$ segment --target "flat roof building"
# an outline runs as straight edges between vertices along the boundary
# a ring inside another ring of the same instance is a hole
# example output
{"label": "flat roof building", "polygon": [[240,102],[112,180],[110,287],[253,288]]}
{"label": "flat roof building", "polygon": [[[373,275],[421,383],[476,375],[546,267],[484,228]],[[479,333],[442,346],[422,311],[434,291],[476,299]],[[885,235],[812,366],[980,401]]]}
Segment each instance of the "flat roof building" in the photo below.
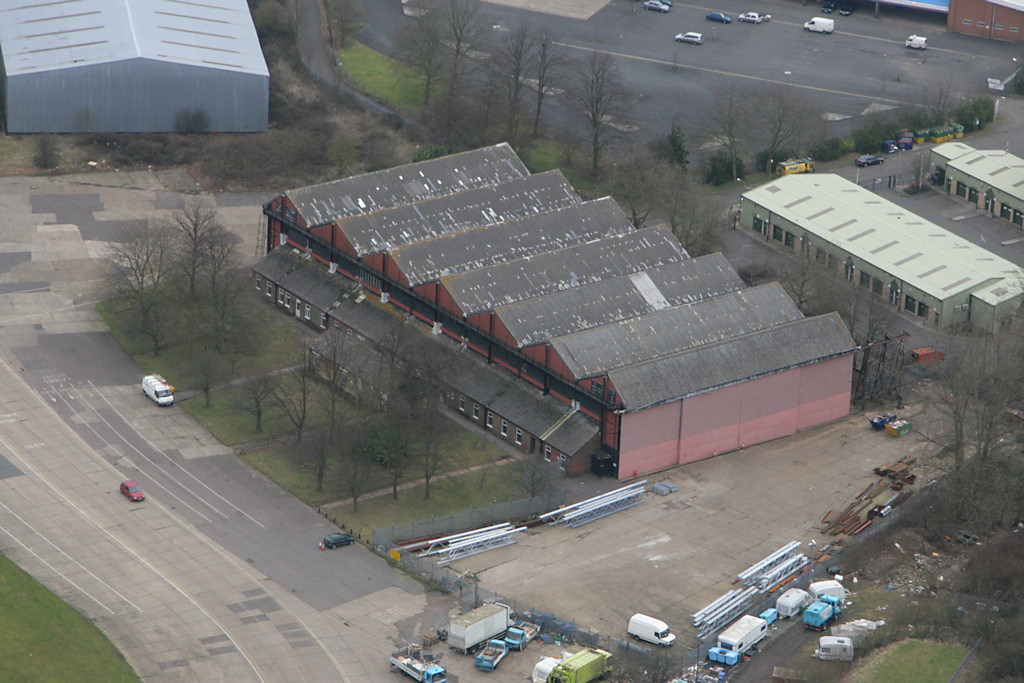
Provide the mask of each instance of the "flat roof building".
{"label": "flat roof building", "polygon": [[1012,263],[835,174],[789,175],[745,193],[741,200],[740,224],[764,238],[824,263],[832,272],[888,300],[894,307],[916,317],[919,321],[944,329],[968,326],[991,333],[998,330],[1003,320],[1015,313],[1024,299],[1024,271]]}

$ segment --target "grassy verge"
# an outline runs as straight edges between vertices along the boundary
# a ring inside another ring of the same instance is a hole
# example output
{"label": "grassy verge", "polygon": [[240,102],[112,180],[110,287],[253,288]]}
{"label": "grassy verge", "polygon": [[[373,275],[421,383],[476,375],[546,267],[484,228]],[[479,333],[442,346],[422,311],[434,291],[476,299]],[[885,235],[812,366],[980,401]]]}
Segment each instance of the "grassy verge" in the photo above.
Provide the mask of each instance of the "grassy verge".
{"label": "grassy verge", "polygon": [[139,680],[108,639],[83,616],[61,600],[6,558],[0,554],[0,681],[135,681]]}
{"label": "grassy verge", "polygon": [[412,70],[400,63],[362,44],[352,41],[347,48],[338,51],[338,59],[352,83],[364,92],[409,114],[416,115],[421,110],[424,94],[422,83]]}
{"label": "grassy verge", "polygon": [[894,644],[873,656],[857,671],[850,676],[851,683],[887,683],[898,680],[902,683],[930,683],[934,681],[947,681],[956,670],[966,655],[967,648],[929,641],[917,640],[906,640]]}

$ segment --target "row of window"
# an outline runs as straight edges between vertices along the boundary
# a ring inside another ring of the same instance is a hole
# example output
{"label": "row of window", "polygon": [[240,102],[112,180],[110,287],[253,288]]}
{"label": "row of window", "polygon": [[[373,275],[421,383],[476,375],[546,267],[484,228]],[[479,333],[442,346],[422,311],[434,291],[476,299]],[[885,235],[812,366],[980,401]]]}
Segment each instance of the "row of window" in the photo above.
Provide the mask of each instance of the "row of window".
{"label": "row of window", "polygon": [[[304,303],[296,296],[295,303],[296,318],[302,316],[307,321],[311,320],[311,314],[312,310],[311,306],[308,302]],[[278,294],[277,303],[291,310],[292,308],[292,294],[283,288],[278,288]],[[273,299],[273,294],[274,284],[269,280],[265,280],[265,293],[268,298]],[[327,329],[327,313],[321,310],[319,324],[321,329]],[[262,290],[261,281],[261,276],[256,275],[255,280],[255,287],[257,291]]]}
{"label": "row of window", "polygon": [[[1011,222],[1019,227],[1024,227],[1024,212],[1014,208],[1004,203],[1000,202],[999,217],[1003,219]],[[954,193],[959,197],[965,199],[971,203],[977,205],[980,194],[978,190],[960,181],[956,181],[954,188]],[[992,205],[996,200],[989,194],[986,199],[985,211],[993,211]]]}
{"label": "row of window", "polygon": [[[978,20],[974,25],[980,28],[989,28],[983,20]],[[998,31],[1002,31],[1004,29],[1003,25],[999,24],[994,24],[994,30]],[[972,26],[972,21],[968,19],[963,19],[962,23],[967,26]],[[1009,27],[1009,32],[1014,33],[1018,33],[1019,29],[1015,26]]]}
{"label": "row of window", "polygon": [[[495,417],[494,413],[486,410],[485,424],[485,428],[493,430]],[[500,433],[503,438],[508,438],[509,432],[509,424],[507,420],[501,418],[500,427]],[[480,418],[481,408],[480,404],[474,402],[471,415],[472,419],[479,422]],[[523,430],[516,426],[514,441],[516,445],[522,445],[523,441]],[[465,414],[467,401],[465,395],[460,395],[458,401],[458,410]],[[550,445],[544,444],[544,458],[546,462],[550,462],[552,449]]]}

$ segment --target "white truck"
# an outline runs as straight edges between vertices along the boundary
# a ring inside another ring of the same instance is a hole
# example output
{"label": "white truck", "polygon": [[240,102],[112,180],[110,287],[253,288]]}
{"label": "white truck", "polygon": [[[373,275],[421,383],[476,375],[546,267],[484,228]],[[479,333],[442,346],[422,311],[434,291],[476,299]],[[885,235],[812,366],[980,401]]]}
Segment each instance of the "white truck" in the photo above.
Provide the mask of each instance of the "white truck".
{"label": "white truck", "polygon": [[173,396],[174,388],[162,376],[154,374],[145,376],[142,381],[142,389],[144,394],[150,398],[160,406],[169,406],[173,404],[174,400]]}
{"label": "white truck", "polygon": [[432,655],[427,654],[416,648],[407,646],[391,652],[390,663],[404,673],[415,680],[424,683],[445,683],[447,679],[446,670],[436,663],[436,658]]}
{"label": "white truck", "polygon": [[675,642],[676,638],[675,634],[671,633],[669,626],[664,622],[648,615],[637,613],[632,616],[628,623],[627,633],[637,639],[658,645],[669,646]]}
{"label": "white truck", "polygon": [[509,606],[499,603],[489,603],[451,620],[448,630],[448,643],[450,647],[464,654],[472,653],[478,646],[485,644],[493,638],[501,638],[514,623],[514,614]]}
{"label": "white truck", "polygon": [[835,20],[830,18],[816,17],[808,21],[803,26],[804,30],[813,32],[817,32],[829,34],[833,33],[835,26]]}

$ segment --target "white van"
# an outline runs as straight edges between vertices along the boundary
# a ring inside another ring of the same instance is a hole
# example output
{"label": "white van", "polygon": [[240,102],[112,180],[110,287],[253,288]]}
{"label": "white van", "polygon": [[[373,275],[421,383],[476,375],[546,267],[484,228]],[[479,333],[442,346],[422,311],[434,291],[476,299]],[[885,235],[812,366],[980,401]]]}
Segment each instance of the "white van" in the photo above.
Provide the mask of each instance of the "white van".
{"label": "white van", "polygon": [[927,49],[927,38],[925,37],[915,35],[911,35],[906,39],[905,44],[907,48],[923,50]]}
{"label": "white van", "polygon": [[666,623],[653,617],[637,613],[630,618],[627,631],[629,635],[641,640],[655,644],[669,646],[675,642],[676,636],[670,630]]}
{"label": "white van", "polygon": [[818,32],[830,34],[834,31],[835,22],[832,18],[815,17],[805,23],[803,26],[806,31]]}
{"label": "white van", "polygon": [[143,378],[142,383],[142,389],[145,395],[161,406],[168,406],[172,405],[174,401],[173,394],[174,388],[170,385],[159,375],[148,375]]}

